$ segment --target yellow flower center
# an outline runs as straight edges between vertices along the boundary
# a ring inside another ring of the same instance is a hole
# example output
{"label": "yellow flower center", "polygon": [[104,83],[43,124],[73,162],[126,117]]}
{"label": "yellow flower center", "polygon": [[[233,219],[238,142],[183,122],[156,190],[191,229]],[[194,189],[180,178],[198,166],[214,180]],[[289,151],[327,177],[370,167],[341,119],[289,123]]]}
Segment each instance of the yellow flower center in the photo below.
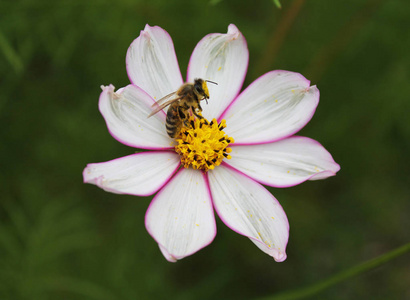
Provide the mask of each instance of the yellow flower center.
{"label": "yellow flower center", "polygon": [[191,165],[194,169],[198,169],[206,171],[213,169],[220,164],[224,158],[230,159],[231,148],[227,148],[229,144],[234,142],[234,139],[226,135],[223,130],[226,126],[226,122],[224,119],[218,124],[215,118],[210,123],[204,118],[201,119],[191,116],[186,125],[183,125],[179,135],[176,139],[177,144],[175,147],[175,151],[180,155],[182,164],[186,169]]}

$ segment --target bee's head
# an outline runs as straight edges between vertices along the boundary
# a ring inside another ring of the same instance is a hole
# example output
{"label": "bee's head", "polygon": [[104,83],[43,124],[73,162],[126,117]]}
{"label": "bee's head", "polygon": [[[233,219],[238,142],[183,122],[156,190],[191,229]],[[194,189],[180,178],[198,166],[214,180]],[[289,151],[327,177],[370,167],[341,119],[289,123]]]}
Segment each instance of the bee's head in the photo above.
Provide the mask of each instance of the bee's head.
{"label": "bee's head", "polygon": [[207,99],[209,99],[209,91],[207,86],[207,82],[210,82],[215,84],[217,84],[211,81],[205,80],[198,78],[197,77],[194,81],[194,90],[198,97],[198,99],[204,100],[205,99],[207,103]]}
{"label": "bee's head", "polygon": [[207,99],[209,99],[209,91],[206,83],[207,82],[202,79],[198,79],[198,78],[194,80],[194,88],[195,92],[200,100]]}

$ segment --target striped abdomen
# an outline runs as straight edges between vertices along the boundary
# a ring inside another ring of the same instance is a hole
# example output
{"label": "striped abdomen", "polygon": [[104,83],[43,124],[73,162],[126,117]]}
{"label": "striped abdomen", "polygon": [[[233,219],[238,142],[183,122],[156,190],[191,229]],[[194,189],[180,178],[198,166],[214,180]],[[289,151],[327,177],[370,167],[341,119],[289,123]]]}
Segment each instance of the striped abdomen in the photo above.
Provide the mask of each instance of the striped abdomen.
{"label": "striped abdomen", "polygon": [[168,135],[172,138],[173,138],[178,135],[181,129],[182,125],[182,121],[178,111],[179,105],[179,101],[176,101],[170,105],[168,111],[167,110],[166,123],[166,130]]}

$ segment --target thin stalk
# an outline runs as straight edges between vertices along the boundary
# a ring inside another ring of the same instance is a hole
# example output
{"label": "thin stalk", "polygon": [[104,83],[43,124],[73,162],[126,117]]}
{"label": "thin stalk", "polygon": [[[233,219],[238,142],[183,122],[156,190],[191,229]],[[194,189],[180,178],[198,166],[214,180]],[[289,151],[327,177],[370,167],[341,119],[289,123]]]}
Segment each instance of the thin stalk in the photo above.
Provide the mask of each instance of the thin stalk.
{"label": "thin stalk", "polygon": [[278,24],[270,37],[261,58],[258,63],[255,73],[257,74],[261,74],[271,69],[278,53],[287,35],[302,7],[305,1],[306,0],[294,0],[290,5],[290,6],[284,13]]}
{"label": "thin stalk", "polygon": [[363,263],[341,272],[322,281],[316,283],[312,285],[302,288],[281,293],[276,295],[270,296],[260,299],[261,300],[291,300],[300,299],[314,295],[315,295],[324,290],[341,282],[346,280],[382,265],[400,256],[405,254],[410,251],[410,242],[392,251],[382,255],[376,258]]}

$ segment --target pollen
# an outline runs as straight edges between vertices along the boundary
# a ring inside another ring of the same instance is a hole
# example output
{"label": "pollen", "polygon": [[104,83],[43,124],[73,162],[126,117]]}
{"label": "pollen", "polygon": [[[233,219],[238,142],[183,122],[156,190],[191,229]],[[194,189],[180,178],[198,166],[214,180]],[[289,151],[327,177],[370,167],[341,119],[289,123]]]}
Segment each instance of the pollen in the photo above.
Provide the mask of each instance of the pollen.
{"label": "pollen", "polygon": [[224,120],[218,123],[216,119],[214,119],[210,122],[204,118],[194,118],[192,115],[186,123],[183,126],[176,140],[177,144],[175,147],[175,151],[180,155],[181,163],[185,168],[193,167],[191,168],[206,171],[211,170],[220,165],[224,158],[230,159],[231,148],[228,147],[230,143],[234,143],[234,139],[226,135],[223,130],[226,126],[226,121]]}

